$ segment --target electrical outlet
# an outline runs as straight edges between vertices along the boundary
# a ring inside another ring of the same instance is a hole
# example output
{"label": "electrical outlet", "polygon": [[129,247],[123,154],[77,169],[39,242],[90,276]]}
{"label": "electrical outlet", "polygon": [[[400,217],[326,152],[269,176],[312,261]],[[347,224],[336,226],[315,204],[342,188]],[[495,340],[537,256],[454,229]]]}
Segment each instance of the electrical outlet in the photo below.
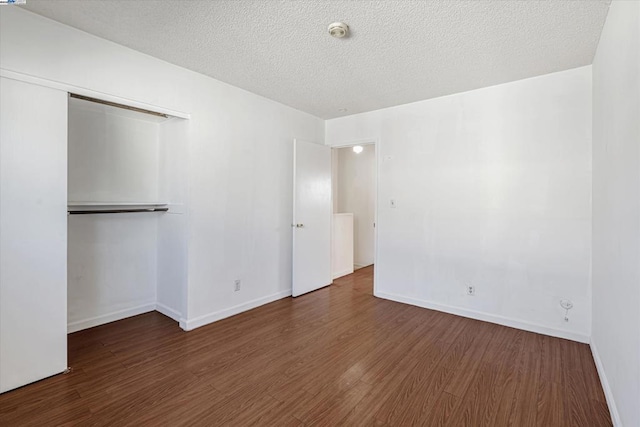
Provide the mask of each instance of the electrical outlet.
{"label": "electrical outlet", "polygon": [[236,279],[234,283],[234,291],[240,291],[241,287],[241,281],[240,279]]}
{"label": "electrical outlet", "polygon": [[472,296],[476,295],[475,294],[475,287],[471,285],[467,285],[466,290],[467,295]]}

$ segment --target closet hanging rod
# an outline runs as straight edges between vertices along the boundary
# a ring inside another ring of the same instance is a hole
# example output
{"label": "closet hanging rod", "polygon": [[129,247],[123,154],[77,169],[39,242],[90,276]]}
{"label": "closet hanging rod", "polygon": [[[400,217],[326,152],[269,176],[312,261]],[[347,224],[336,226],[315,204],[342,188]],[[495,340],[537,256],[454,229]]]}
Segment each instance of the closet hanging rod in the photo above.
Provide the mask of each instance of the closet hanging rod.
{"label": "closet hanging rod", "polygon": [[73,93],[69,93],[70,97],[78,99],[110,106],[129,110],[142,113],[156,116],[165,118],[169,118],[169,115],[162,113],[157,112],[136,107],[126,105],[113,102],[85,96]]}
{"label": "closet hanging rod", "polygon": [[133,213],[156,212],[167,212],[170,208],[155,208],[147,209],[143,208],[141,209],[125,209],[103,210],[74,210],[68,211],[68,214],[73,215],[78,215],[83,214],[81,215],[92,214],[106,214],[129,213]]}

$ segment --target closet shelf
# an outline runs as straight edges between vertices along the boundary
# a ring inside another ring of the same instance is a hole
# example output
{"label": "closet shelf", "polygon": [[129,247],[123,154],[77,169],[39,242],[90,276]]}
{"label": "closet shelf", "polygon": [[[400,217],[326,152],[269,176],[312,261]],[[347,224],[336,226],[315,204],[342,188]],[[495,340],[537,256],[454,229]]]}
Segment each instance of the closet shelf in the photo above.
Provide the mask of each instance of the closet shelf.
{"label": "closet shelf", "polygon": [[168,203],[160,202],[99,202],[77,201],[69,201],[67,207],[68,213],[101,212],[124,212],[129,211],[133,212],[154,211],[168,211]]}

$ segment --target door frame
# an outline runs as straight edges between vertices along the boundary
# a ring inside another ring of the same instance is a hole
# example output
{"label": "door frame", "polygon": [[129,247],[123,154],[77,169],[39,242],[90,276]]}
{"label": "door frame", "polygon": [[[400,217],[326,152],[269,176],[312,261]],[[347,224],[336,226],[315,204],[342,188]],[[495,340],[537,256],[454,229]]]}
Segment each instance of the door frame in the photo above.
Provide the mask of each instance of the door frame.
{"label": "door frame", "polygon": [[[373,145],[374,147],[375,160],[374,195],[374,263],[373,286],[373,295],[377,297],[377,291],[378,253],[378,230],[379,226],[378,219],[378,213],[379,207],[378,202],[379,182],[380,142],[378,138],[363,138],[365,139],[351,140],[334,143],[329,143],[325,144],[333,149],[347,148],[359,145]],[[333,228],[333,214],[331,218],[332,230]],[[332,206],[334,195],[332,190]]]}

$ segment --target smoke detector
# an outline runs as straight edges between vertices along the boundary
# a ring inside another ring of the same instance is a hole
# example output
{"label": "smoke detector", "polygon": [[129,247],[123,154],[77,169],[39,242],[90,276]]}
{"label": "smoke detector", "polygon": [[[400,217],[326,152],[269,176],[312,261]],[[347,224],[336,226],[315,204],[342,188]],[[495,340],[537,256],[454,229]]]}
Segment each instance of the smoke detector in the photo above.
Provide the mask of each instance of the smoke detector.
{"label": "smoke detector", "polygon": [[331,36],[337,38],[342,38],[348,35],[349,28],[348,25],[342,22],[335,22],[331,24],[330,24],[328,28],[328,31]]}

